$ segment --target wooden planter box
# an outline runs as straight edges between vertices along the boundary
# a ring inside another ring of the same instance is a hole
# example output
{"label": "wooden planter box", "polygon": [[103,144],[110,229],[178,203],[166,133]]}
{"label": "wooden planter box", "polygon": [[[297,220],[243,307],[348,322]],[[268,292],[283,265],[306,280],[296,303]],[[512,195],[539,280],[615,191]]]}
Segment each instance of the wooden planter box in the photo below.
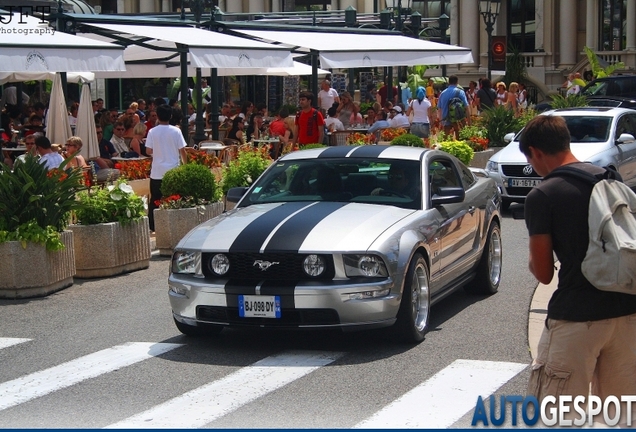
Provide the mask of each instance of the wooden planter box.
{"label": "wooden planter box", "polygon": [[142,197],[145,196],[149,199],[150,197],[150,179],[131,180],[127,180],[127,182],[131,187],[135,193],[137,195]]}
{"label": "wooden planter box", "polygon": [[68,228],[73,231],[75,240],[75,257],[76,277],[83,278],[91,278],[106,277],[148,268],[151,254],[150,247],[150,234],[147,216],[139,220],[123,226],[117,222],[92,225],[72,225]]}
{"label": "wooden planter box", "polygon": [[74,237],[73,232],[66,231],[61,234],[61,240],[65,246],[64,250],[56,251],[47,251],[43,245],[28,242],[25,249],[19,241],[0,243],[0,294],[0,298],[7,299],[13,299],[44,296],[72,285],[75,272]]}
{"label": "wooden planter box", "polygon": [[154,209],[156,245],[161,256],[171,256],[174,249],[180,240],[192,229],[198,225],[222,213],[224,209],[224,202],[217,202],[207,206],[203,209],[199,208],[173,209]]}

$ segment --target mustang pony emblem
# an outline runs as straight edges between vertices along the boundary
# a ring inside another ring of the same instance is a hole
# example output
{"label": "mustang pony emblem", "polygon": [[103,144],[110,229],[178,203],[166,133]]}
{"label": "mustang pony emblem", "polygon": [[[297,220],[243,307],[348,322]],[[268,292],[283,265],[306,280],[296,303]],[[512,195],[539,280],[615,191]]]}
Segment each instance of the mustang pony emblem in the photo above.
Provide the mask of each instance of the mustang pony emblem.
{"label": "mustang pony emblem", "polygon": [[271,267],[271,266],[279,264],[279,262],[272,262],[260,260],[256,260],[253,264],[253,266],[257,266],[257,264],[261,271],[265,271]]}

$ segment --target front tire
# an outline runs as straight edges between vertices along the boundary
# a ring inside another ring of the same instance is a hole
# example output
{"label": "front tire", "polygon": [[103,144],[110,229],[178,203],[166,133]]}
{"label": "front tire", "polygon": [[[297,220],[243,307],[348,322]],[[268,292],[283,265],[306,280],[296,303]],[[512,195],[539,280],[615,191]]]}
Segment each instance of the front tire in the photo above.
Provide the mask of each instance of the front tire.
{"label": "front tire", "polygon": [[211,336],[219,334],[223,330],[223,326],[218,325],[206,324],[201,324],[197,326],[194,326],[180,322],[173,318],[176,326],[179,331],[183,334],[189,336]]}
{"label": "front tire", "polygon": [[405,279],[404,288],[395,326],[399,338],[405,342],[414,343],[418,343],[424,340],[425,334],[428,330],[430,311],[430,297],[429,274],[428,265],[424,258],[419,254],[415,254],[409,266]]}
{"label": "front tire", "polygon": [[465,286],[465,290],[470,293],[477,294],[495,294],[498,290],[501,278],[502,262],[502,251],[501,230],[498,222],[493,221],[490,227],[485,245],[477,269],[477,273],[475,279],[469,284]]}

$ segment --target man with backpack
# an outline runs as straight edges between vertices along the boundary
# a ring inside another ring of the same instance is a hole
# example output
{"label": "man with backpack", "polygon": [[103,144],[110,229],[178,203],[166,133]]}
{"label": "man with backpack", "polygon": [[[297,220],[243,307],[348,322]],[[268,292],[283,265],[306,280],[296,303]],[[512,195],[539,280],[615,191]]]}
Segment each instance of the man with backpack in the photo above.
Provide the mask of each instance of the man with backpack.
{"label": "man with backpack", "polygon": [[[609,396],[636,395],[636,295],[601,290],[595,277],[586,278],[584,262],[595,248],[588,232],[595,223],[591,213],[595,186],[603,178],[613,178],[607,186],[620,179],[618,173],[577,160],[570,150],[570,135],[565,120],[558,116],[537,116],[527,124],[519,141],[519,147],[538,174],[544,177],[543,181],[528,194],[525,205],[525,219],[529,234],[529,269],[541,283],[547,284],[552,280],[555,270],[553,252],[560,262],[557,287],[548,304],[546,324],[539,345],[537,357],[533,360],[528,392],[541,400],[546,396],[584,396],[587,404],[589,394],[599,396],[604,402]],[[620,424],[625,426],[628,407],[634,420],[636,405],[622,402]],[[565,403],[570,409],[571,419],[579,417],[571,403]],[[609,403],[611,419],[615,406]],[[587,180],[595,176],[598,180],[594,181]]]}
{"label": "man with backpack", "polygon": [[319,143],[323,143],[324,131],[324,126],[325,122],[322,113],[318,110],[312,107],[314,96],[312,92],[304,91],[299,94],[299,104],[300,110],[296,116],[293,134],[293,144],[301,145]]}
{"label": "man with backpack", "polygon": [[449,135],[453,134],[457,140],[459,137],[459,129],[465,124],[470,125],[470,116],[468,108],[468,101],[464,91],[458,87],[458,77],[452,74],[449,78],[449,85],[440,95],[438,101],[438,106],[441,110],[442,119],[442,124],[444,128],[444,132]]}

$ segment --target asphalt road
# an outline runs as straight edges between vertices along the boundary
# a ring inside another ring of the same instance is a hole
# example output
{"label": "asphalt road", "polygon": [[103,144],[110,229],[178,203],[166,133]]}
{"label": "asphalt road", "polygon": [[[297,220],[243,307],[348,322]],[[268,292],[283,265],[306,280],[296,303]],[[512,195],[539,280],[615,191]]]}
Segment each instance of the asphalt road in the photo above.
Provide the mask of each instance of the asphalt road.
{"label": "asphalt road", "polygon": [[287,332],[224,330],[219,337],[193,339],[181,335],[173,324],[167,297],[168,259],[152,258],[150,269],[103,280],[77,280],[72,287],[44,298],[18,301],[0,300],[0,428],[100,428],[113,425],[130,427],[303,428],[402,427],[470,427],[477,396],[525,394],[530,359],[527,337],[528,309],[536,282],[527,269],[527,233],[523,222],[506,211],[503,222],[504,268],[499,294],[487,297],[456,292],[432,309],[431,329],[424,342],[416,346],[394,343],[387,332],[375,331],[343,334],[336,332]]}

